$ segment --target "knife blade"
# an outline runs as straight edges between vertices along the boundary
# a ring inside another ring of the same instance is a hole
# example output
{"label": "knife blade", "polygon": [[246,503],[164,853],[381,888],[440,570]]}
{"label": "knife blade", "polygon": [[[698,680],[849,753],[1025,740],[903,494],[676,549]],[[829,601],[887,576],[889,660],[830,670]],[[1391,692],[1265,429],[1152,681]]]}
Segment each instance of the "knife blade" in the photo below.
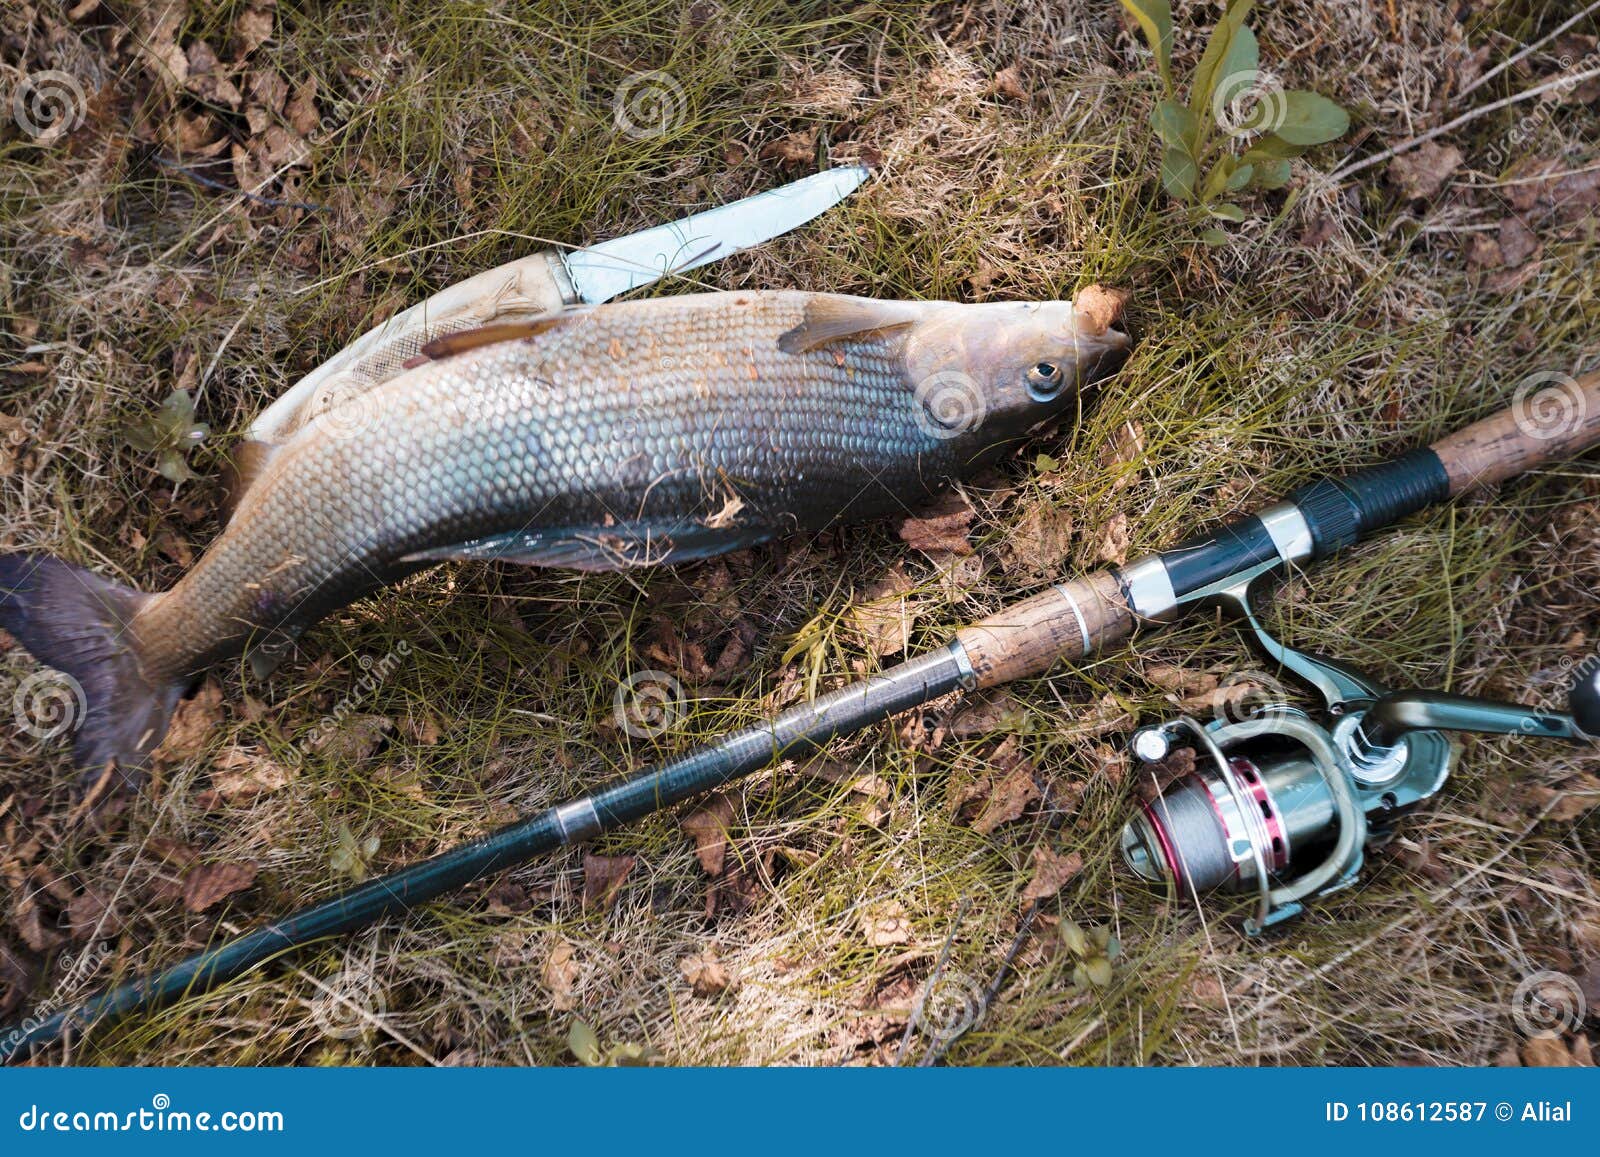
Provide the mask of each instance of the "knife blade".
{"label": "knife blade", "polygon": [[254,420],[246,437],[252,441],[281,442],[317,414],[401,372],[427,341],[450,333],[494,323],[513,322],[581,303],[596,304],[766,242],[809,221],[850,195],[870,174],[863,166],[847,166],[818,173],[780,187],[664,224],[566,253],[545,249],[476,275],[443,290],[372,328],[297,382]]}

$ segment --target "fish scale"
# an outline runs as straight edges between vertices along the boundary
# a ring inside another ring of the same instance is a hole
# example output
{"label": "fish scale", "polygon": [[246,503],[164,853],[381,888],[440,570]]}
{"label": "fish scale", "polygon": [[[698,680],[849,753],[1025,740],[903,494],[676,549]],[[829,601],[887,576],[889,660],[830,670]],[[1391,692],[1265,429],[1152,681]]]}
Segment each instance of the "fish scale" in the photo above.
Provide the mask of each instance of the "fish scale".
{"label": "fish scale", "polygon": [[[131,698],[125,723],[88,730],[91,753],[137,762],[161,736],[177,692],[195,673],[256,643],[281,643],[362,594],[442,559],[492,559],[589,569],[690,561],[795,532],[905,511],[1070,404],[1074,387],[1121,357],[1126,336],[1064,302],[965,304],[877,301],[833,295],[779,291],[687,295],[574,309],[519,325],[453,335],[424,348],[434,359],[341,398],[275,446],[247,446],[242,495],[224,532],[171,590],[148,596],[80,575],[76,585],[95,592],[92,605],[60,612],[91,616],[118,656],[90,664],[84,637],[35,630],[36,655],[62,654],[100,681],[91,699]],[[27,591],[0,600],[0,626],[48,596]],[[951,422],[946,403],[952,396],[970,420]],[[1,558],[0,578],[25,568]]]}

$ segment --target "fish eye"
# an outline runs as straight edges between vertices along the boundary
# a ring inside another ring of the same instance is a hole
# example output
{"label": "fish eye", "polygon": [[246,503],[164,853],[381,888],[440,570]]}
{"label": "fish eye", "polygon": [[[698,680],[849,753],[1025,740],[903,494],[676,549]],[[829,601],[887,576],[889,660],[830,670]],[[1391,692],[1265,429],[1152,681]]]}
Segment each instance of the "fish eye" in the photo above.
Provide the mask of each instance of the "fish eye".
{"label": "fish eye", "polygon": [[1040,402],[1052,401],[1061,391],[1064,381],[1061,366],[1057,363],[1049,361],[1041,361],[1027,371],[1026,378],[1028,392],[1033,399]]}

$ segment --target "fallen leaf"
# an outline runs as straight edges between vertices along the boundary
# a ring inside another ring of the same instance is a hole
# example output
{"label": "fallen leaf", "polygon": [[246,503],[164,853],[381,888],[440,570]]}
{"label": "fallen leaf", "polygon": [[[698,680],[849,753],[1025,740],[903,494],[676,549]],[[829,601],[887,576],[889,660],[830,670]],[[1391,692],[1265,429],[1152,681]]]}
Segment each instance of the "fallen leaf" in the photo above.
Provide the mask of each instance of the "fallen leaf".
{"label": "fallen leaf", "polygon": [[1075,318],[1084,323],[1088,333],[1102,333],[1119,319],[1130,296],[1130,291],[1093,284],[1078,291],[1072,301]]}
{"label": "fallen leaf", "polygon": [[765,145],[760,152],[761,159],[775,159],[785,165],[801,165],[815,162],[818,129],[813,128],[790,134]]}
{"label": "fallen leaf", "polygon": [[880,657],[899,653],[906,649],[915,615],[909,608],[905,595],[913,589],[913,584],[897,563],[868,588],[850,611],[855,632],[862,644],[871,654]]}
{"label": "fallen leaf", "polygon": [[1522,1044],[1521,1059],[1524,1066],[1531,1067],[1573,1067],[1576,1062],[1566,1045],[1557,1037],[1550,1035],[1540,1035],[1531,1038]]}
{"label": "fallen leaf", "polygon": [[1011,100],[1026,103],[1030,98],[1030,94],[1022,81],[1019,69],[1013,65],[999,70],[995,75],[993,83],[993,90],[998,95]]}
{"label": "fallen leaf", "polygon": [[1107,523],[1097,551],[1097,557],[1101,562],[1119,566],[1126,563],[1130,544],[1129,521],[1126,513],[1118,513]]}
{"label": "fallen leaf", "polygon": [[542,968],[542,982],[551,995],[552,1008],[558,1011],[569,1011],[575,1007],[573,992],[579,971],[575,958],[576,947],[563,939],[557,942],[551,950]]}
{"label": "fallen leaf", "polygon": [[585,853],[583,860],[584,884],[582,898],[583,909],[597,908],[603,912],[609,911],[614,905],[624,882],[636,863],[636,856],[603,857]]}
{"label": "fallen leaf", "polygon": [[239,110],[243,100],[242,94],[226,75],[223,65],[210,45],[205,40],[197,40],[190,45],[187,54],[187,77],[184,83],[189,92],[205,102],[224,105],[233,110]]}
{"label": "fallen leaf", "polygon": [[320,722],[314,730],[310,743],[311,750],[329,759],[359,762],[371,756],[389,732],[394,729],[394,721],[386,716],[353,714],[342,718],[329,717]]}
{"label": "fallen leaf", "polygon": [[957,492],[949,492],[934,503],[924,513],[904,519],[897,529],[900,538],[914,549],[933,555],[947,554],[968,555],[974,553],[967,536],[976,513],[964,496]]}
{"label": "fallen leaf", "polygon": [[211,776],[213,787],[227,803],[234,805],[244,804],[279,791],[294,778],[294,772],[289,768],[256,751],[237,746],[230,746],[222,751],[213,762]]}
{"label": "fallen leaf", "polygon": [[259,865],[253,861],[201,864],[190,871],[184,880],[183,897],[185,908],[192,913],[204,912],[228,897],[249,888],[256,881]]}
{"label": "fallen leaf", "polygon": [[1083,857],[1076,851],[1063,856],[1040,844],[1033,850],[1034,874],[1022,893],[1022,901],[1026,903],[1051,898],[1083,870]]}
{"label": "fallen leaf", "polygon": [[1518,217],[1508,217],[1500,222],[1497,240],[1504,264],[1518,266],[1537,256],[1542,248],[1542,244],[1536,234]]}
{"label": "fallen leaf", "polygon": [[725,992],[730,987],[730,979],[725,969],[712,948],[707,947],[699,955],[684,957],[679,962],[680,970],[696,996],[711,997]]}
{"label": "fallen leaf", "polygon": [[196,756],[205,750],[210,735],[222,717],[223,690],[216,680],[207,678],[192,697],[179,701],[165,736],[153,753],[153,758],[159,761],[176,762]]}
{"label": "fallen leaf", "polygon": [[1388,169],[1388,178],[1407,200],[1430,199],[1440,192],[1446,182],[1460,167],[1465,157],[1457,147],[1428,142],[1407,154],[1394,158]]}
{"label": "fallen leaf", "polygon": [[972,824],[973,829],[981,834],[988,835],[999,827],[1020,817],[1029,805],[1041,796],[1034,778],[1034,770],[1030,763],[1023,761],[992,784],[985,806]]}
{"label": "fallen leaf", "polygon": [[902,904],[892,899],[861,907],[859,914],[860,927],[868,943],[874,947],[885,947],[910,942],[913,931]]}
{"label": "fallen leaf", "polygon": [[723,794],[715,794],[680,820],[680,828],[695,841],[697,857],[703,870],[714,878],[722,873],[734,817],[734,808],[731,800]]}
{"label": "fallen leaf", "polygon": [[1010,691],[998,690],[989,692],[968,702],[950,723],[950,734],[958,738],[972,738],[986,735],[999,731],[1014,731],[1019,729],[1026,718],[1026,708]]}
{"label": "fallen leaf", "polygon": [[234,31],[238,47],[237,55],[241,58],[248,55],[271,38],[273,31],[273,16],[271,11],[256,7],[248,7],[236,18]]}
{"label": "fallen leaf", "polygon": [[1074,532],[1074,522],[1066,512],[1046,502],[1039,502],[1029,508],[1013,529],[1005,544],[1010,569],[1035,577],[1055,575],[1070,554]]}

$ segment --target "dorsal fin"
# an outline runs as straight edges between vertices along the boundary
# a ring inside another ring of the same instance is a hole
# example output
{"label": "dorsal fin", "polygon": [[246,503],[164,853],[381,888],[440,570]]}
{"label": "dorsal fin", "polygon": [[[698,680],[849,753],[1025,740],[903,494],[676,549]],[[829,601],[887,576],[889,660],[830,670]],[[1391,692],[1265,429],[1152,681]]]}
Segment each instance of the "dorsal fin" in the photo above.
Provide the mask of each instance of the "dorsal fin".
{"label": "dorsal fin", "polygon": [[779,337],[779,350],[792,354],[805,353],[845,339],[855,338],[907,327],[919,320],[921,312],[913,302],[888,302],[830,294],[817,296],[806,304],[803,322]]}
{"label": "dorsal fin", "polygon": [[231,451],[224,479],[223,514],[229,519],[238,507],[245,493],[262,475],[279,447],[273,443],[247,439],[237,443]]}
{"label": "dorsal fin", "polygon": [[523,322],[490,324],[435,337],[421,346],[418,357],[407,361],[407,367],[429,360],[441,360],[480,347],[506,341],[529,338],[564,324],[572,318],[569,313],[554,313]]}

